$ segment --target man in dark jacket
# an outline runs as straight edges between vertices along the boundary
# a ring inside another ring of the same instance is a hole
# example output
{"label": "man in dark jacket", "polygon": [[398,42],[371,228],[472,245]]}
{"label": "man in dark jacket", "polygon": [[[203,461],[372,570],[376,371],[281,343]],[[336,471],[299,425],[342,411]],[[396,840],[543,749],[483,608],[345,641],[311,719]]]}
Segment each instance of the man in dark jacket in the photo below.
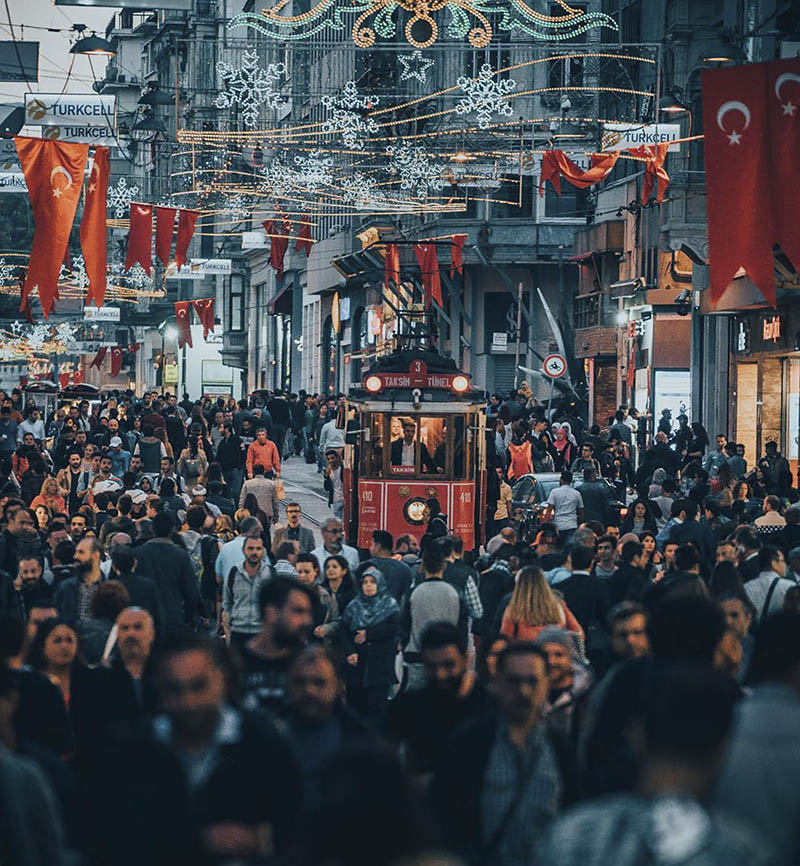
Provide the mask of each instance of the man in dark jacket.
{"label": "man in dark jacket", "polygon": [[696,548],[705,562],[712,562],[715,556],[716,542],[711,527],[698,523],[697,518],[699,510],[698,505],[691,499],[680,500],[682,507],[679,517],[680,522],[673,526],[666,539],[681,544],[692,543]]}
{"label": "man in dark jacket", "polygon": [[136,573],[137,561],[137,553],[127,544],[117,544],[115,538],[112,542],[111,555],[112,570],[111,577],[124,585],[128,592],[131,606],[141,608],[148,612],[152,618],[157,634],[162,635],[164,623],[163,605],[158,586],[154,580]]}
{"label": "man in dark jacket", "polygon": [[541,648],[526,642],[509,645],[498,657],[494,690],[499,712],[461,727],[445,745],[431,785],[431,801],[446,842],[468,864],[498,863],[519,864],[535,862],[538,843],[551,821],[575,795],[574,759],[563,739],[547,730],[544,720],[549,688],[548,658]]}
{"label": "man in dark jacket", "polygon": [[235,710],[227,700],[228,663],[222,645],[190,636],[166,648],[161,657],[156,676],[163,713],[115,744],[107,762],[100,762],[89,789],[100,793],[91,812],[91,840],[93,862],[113,863],[117,866],[163,866],[180,862],[264,861],[283,852],[300,803],[299,773],[288,746],[263,719]]}
{"label": "man in dark jacket", "polygon": [[241,489],[244,458],[243,443],[231,424],[225,424],[223,430],[223,436],[217,449],[216,460],[220,465],[230,498],[237,503]]}
{"label": "man in dark jacket", "polygon": [[175,526],[172,516],[169,512],[163,512],[152,518],[154,538],[136,548],[137,574],[152,578],[156,582],[163,605],[165,631],[169,633],[196,621],[199,605],[199,588],[189,555],[186,550],[177,546],[171,539]]}
{"label": "man in dark jacket", "polygon": [[606,588],[608,582],[590,575],[594,554],[590,547],[575,546],[570,550],[570,562],[572,570],[570,577],[558,582],[557,589],[563,595],[567,606],[579,622],[586,635],[591,625],[604,622],[609,605]]}
{"label": "man in dark jacket", "polygon": [[269,412],[273,422],[273,432],[272,441],[274,441],[278,450],[279,457],[282,458],[284,454],[284,443],[287,430],[291,424],[290,407],[281,390],[276,390],[273,397],[268,400],[265,408]]}
{"label": "man in dark jacket", "polygon": [[584,502],[584,521],[598,521],[605,527],[609,522],[609,509],[611,501],[611,494],[608,484],[603,480],[597,478],[597,471],[593,464],[583,469],[583,481],[577,488]]}

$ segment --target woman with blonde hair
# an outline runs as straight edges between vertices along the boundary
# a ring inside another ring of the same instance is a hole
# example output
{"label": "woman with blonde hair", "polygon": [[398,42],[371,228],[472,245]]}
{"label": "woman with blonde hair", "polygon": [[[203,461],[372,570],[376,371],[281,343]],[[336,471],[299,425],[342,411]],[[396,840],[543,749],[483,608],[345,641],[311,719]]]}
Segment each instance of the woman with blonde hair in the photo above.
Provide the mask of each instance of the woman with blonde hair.
{"label": "woman with blonde hair", "polygon": [[216,518],[215,533],[220,540],[225,543],[233,539],[235,535],[231,521],[231,518],[227,515],[221,514]]}
{"label": "woman with blonde hair", "polygon": [[248,517],[252,516],[250,512],[245,508],[240,508],[235,511],[234,516],[234,525],[238,533],[240,528],[243,521]]}
{"label": "woman with blonde hair", "polygon": [[513,640],[534,641],[544,628],[555,626],[562,627],[578,636],[578,643],[582,642],[584,636],[582,628],[563,600],[557,597],[545,579],[543,571],[538,566],[528,565],[519,571],[511,599],[503,616],[500,632]]}
{"label": "woman with blonde hair", "polygon": [[49,476],[44,479],[41,487],[40,492],[31,502],[30,508],[34,510],[40,505],[46,506],[56,513],[62,512],[66,511],[65,499],[61,495],[61,490],[56,480],[53,476]]}

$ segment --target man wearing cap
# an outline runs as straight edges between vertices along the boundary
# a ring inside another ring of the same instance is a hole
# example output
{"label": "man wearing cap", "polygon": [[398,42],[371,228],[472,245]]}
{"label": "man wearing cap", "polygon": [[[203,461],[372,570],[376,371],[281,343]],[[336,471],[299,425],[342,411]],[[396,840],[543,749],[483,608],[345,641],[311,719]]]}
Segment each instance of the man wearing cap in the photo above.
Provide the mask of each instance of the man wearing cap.
{"label": "man wearing cap", "polygon": [[111,472],[116,476],[121,477],[128,471],[131,460],[131,453],[122,447],[123,444],[120,436],[116,435],[110,439],[110,446],[109,457],[111,461]]}
{"label": "man wearing cap", "polygon": [[590,692],[593,682],[592,674],[588,668],[574,660],[575,644],[570,634],[560,627],[548,627],[541,632],[535,642],[547,654],[549,673],[549,690],[545,713],[548,727],[567,737],[571,743],[576,745],[587,713]]}

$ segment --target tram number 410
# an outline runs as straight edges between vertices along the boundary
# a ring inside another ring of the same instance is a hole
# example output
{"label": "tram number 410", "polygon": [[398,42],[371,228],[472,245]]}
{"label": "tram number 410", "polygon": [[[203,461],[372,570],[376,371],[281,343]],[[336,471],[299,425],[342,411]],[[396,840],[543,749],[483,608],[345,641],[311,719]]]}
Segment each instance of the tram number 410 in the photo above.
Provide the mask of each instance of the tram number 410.
{"label": "tram number 410", "polygon": [[460,502],[463,504],[469,504],[472,500],[472,491],[462,491],[460,494]]}
{"label": "tram number 410", "polygon": [[362,493],[362,500],[366,502],[373,502],[373,491],[369,490],[363,490]]}

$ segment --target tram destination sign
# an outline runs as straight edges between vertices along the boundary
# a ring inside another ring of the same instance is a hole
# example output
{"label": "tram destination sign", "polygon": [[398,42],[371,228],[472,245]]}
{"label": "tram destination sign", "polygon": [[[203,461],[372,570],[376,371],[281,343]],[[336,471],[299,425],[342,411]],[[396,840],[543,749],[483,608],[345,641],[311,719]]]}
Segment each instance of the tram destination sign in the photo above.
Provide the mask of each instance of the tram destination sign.
{"label": "tram destination sign", "polygon": [[409,389],[413,388],[428,389],[448,389],[458,392],[466,391],[469,386],[469,378],[466,374],[458,372],[450,373],[443,373],[429,372],[424,361],[416,360],[411,362],[410,369],[406,372],[387,372],[371,373],[365,376],[363,383],[366,390],[375,393],[387,389]]}

